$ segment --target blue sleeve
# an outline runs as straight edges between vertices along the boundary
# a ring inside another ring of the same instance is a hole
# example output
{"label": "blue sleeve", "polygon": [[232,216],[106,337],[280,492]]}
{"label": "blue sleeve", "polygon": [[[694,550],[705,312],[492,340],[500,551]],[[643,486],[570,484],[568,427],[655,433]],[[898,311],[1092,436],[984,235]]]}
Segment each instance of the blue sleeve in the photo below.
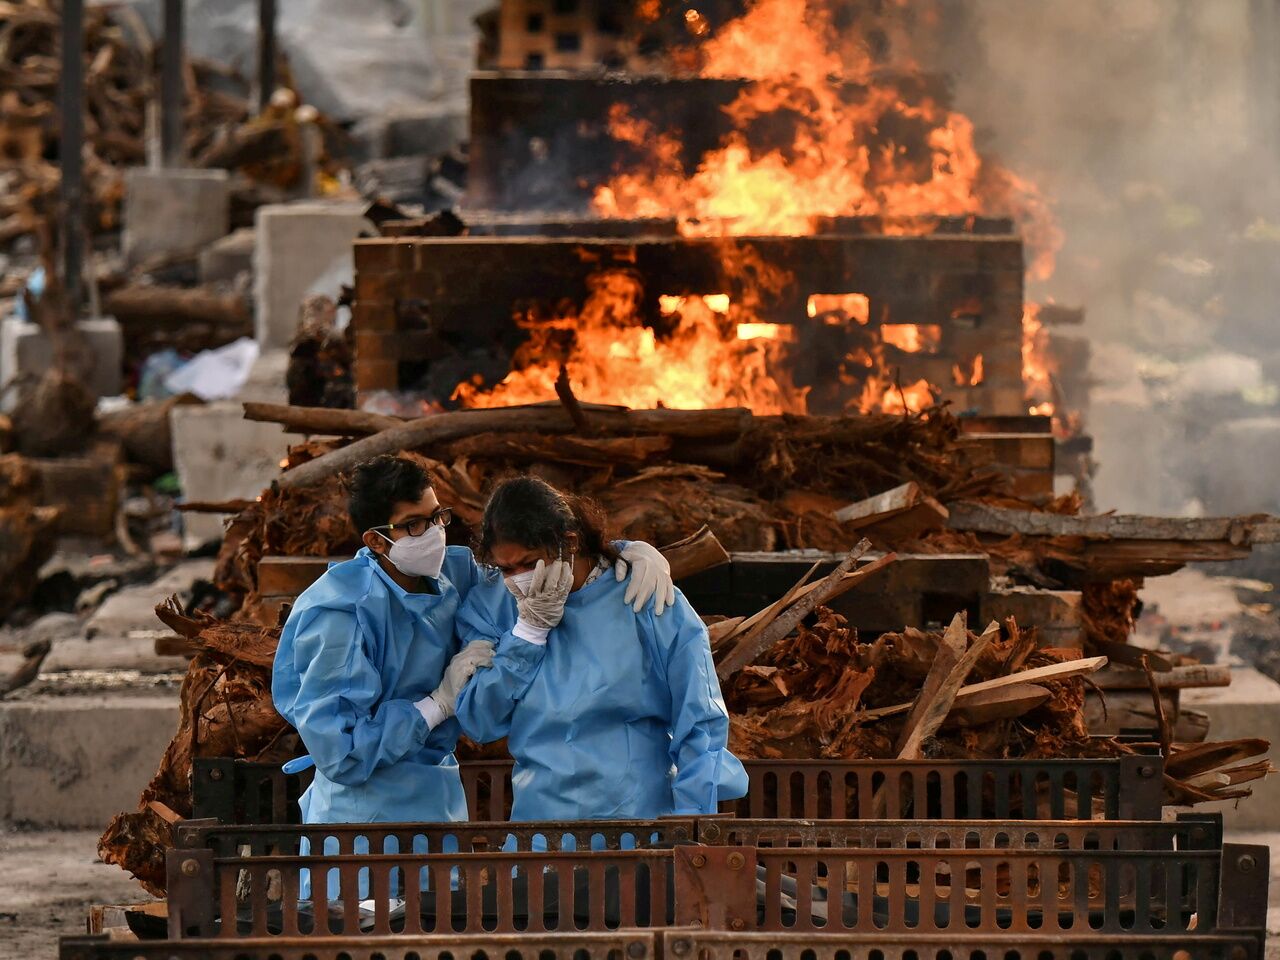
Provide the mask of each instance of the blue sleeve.
{"label": "blue sleeve", "polygon": [[677,771],[673,785],[674,811],[675,815],[716,814],[719,801],[744,797],[748,788],[747,775],[740,761],[727,749],[729,719],[712,658],[706,627],[678,589],[675,606],[661,617],[654,616],[651,606],[640,616],[666,657],[666,676],[671,698],[671,760]]}
{"label": "blue sleeve", "polygon": [[493,742],[508,736],[515,706],[525,694],[545,654],[546,646],[521,639],[498,623],[507,619],[506,588],[499,585],[501,596],[492,588],[483,586],[475,590],[459,611],[456,622],[460,641],[463,645],[481,639],[493,641],[497,646],[491,667],[477,670],[462,691],[456,705],[456,715],[464,733],[479,743]]}
{"label": "blue sleeve", "polygon": [[277,664],[277,668],[296,672],[296,694],[290,703],[276,703],[282,714],[294,725],[321,773],[333,782],[349,786],[366,783],[377,768],[393,764],[424,744],[431,729],[410,700],[388,700],[378,704],[382,689],[379,673],[366,657],[358,615],[352,611],[321,608],[309,612],[293,636],[292,664]]}

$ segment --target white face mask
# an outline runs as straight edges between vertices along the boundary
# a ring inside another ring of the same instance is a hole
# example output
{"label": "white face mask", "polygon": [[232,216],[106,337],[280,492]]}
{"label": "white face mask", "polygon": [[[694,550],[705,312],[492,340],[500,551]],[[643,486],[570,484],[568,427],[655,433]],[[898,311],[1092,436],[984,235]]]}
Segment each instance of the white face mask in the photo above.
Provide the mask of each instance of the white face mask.
{"label": "white face mask", "polygon": [[394,541],[380,533],[386,539],[392,544],[387,556],[390,561],[400,572],[410,576],[438,577],[441,571],[446,549],[446,537],[444,528],[433,523],[424,533],[416,537],[406,536]]}
{"label": "white face mask", "polygon": [[526,596],[532,584],[536,570],[530,570],[521,573],[512,575],[504,578],[504,583],[509,592],[518,600]]}

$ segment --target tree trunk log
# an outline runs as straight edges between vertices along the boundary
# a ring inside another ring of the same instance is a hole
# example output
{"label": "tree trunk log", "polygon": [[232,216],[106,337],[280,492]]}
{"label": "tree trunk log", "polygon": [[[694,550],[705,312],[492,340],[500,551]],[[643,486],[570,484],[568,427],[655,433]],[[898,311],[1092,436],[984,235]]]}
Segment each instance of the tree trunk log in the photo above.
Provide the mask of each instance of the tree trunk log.
{"label": "tree trunk log", "polygon": [[[285,473],[277,482],[281,489],[298,488],[315,484],[373,457],[450,441],[484,432],[549,433],[570,433],[576,428],[569,414],[558,404],[449,412],[404,422],[301,465]],[[603,434],[661,434],[676,437],[710,437],[740,433],[751,420],[751,412],[739,408],[704,410],[630,410],[623,408],[587,408],[593,424]]]}
{"label": "tree trunk log", "polygon": [[665,547],[660,550],[670,563],[672,580],[677,580],[729,562],[730,556],[709,527],[704,526],[691,536]]}
{"label": "tree trunk log", "polygon": [[208,324],[252,335],[252,316],[243,298],[235,294],[220,294],[201,287],[191,289],[143,286],[125,286],[107,295],[104,301],[104,311],[115,317],[126,331],[178,330],[189,323]]}
{"label": "tree trunk log", "polygon": [[402,425],[408,421],[397,417],[357,410],[316,407],[307,407],[257,402],[245,402],[244,407],[245,418],[253,421],[281,423],[285,432],[312,435],[359,436],[374,434]]}

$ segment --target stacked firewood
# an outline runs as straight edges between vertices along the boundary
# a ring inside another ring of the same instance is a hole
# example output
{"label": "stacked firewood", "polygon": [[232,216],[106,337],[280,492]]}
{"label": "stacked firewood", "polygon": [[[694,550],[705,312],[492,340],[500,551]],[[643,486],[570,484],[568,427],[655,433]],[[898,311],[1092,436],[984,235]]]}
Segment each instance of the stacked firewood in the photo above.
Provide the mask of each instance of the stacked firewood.
{"label": "stacked firewood", "polygon": [[[0,244],[43,231],[51,223],[59,183],[57,91],[61,67],[58,48],[60,5],[56,0],[18,0],[0,4],[0,195]],[[138,13],[126,4],[111,7],[89,6],[85,13],[85,192],[90,228],[106,232],[118,228],[124,191],[123,170],[146,161],[148,105],[155,101],[155,67],[158,47]],[[283,188],[295,185],[305,167],[292,94],[259,117],[252,117],[247,83],[228,67],[192,58],[186,70],[185,153],[196,166],[241,170],[252,182]]]}

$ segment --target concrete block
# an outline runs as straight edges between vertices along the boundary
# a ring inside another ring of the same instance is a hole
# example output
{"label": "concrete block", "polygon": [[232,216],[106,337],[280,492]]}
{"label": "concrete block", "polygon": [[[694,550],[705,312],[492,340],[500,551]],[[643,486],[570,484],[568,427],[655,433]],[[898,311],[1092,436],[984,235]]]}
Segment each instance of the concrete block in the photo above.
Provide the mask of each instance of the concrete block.
{"label": "concrete block", "polygon": [[215,240],[226,235],[230,228],[230,179],[227,171],[215,169],[168,169],[134,168],[126,171],[123,225],[123,253],[128,263],[135,264],[153,256],[194,254]]}
{"label": "concrete block", "polygon": [[154,774],[159,760],[179,725],[177,694],[159,695],[104,693],[16,700],[0,703],[0,822],[63,827],[103,827],[117,812],[136,809],[139,795]]}
{"label": "concrete block", "polygon": [[235,281],[240,274],[252,272],[256,235],[252,228],[242,228],[216,240],[200,252],[197,260],[200,283],[205,284]]}
{"label": "concrete block", "polygon": [[[1229,687],[1183,690],[1180,707],[1204,712],[1209,718],[1209,739],[1214,741],[1258,737],[1270,740],[1273,745],[1280,743],[1280,685],[1252,668],[1239,667],[1231,669],[1232,681]],[[1246,830],[1280,830],[1280,776],[1274,775],[1247,785],[1253,789],[1253,796],[1240,801],[1197,805],[1196,811],[1222,810],[1227,829]]]}
{"label": "concrete block", "polygon": [[[256,216],[257,244],[254,257],[256,338],[263,350],[288,347],[296,331],[301,301],[314,285],[331,274],[344,274],[348,279],[353,273],[352,244],[363,228],[372,232],[372,227],[364,217],[362,204],[303,202],[294,204],[267,205],[258,209]],[[336,289],[325,291],[332,295],[337,293]]]}
{"label": "concrete block", "polygon": [[[244,419],[241,404],[234,402],[220,402],[201,406],[176,407],[171,415],[175,464],[184,498],[196,501],[220,501],[239,498],[252,500],[279,475],[280,463],[287,453],[288,439],[277,424],[257,423]],[[211,540],[221,540],[224,520],[220,515],[188,514],[184,516],[186,546],[189,550]]]}
{"label": "concrete block", "polygon": [[[41,376],[54,360],[51,339],[38,324],[25,322],[10,316],[0,323],[0,383],[7,383],[21,375]],[[88,386],[99,396],[117,396],[122,390],[123,340],[121,328],[114,318],[105,317],[80,321],[76,326],[87,341],[94,364]],[[9,410],[16,400],[15,391],[7,391],[0,409]]]}

